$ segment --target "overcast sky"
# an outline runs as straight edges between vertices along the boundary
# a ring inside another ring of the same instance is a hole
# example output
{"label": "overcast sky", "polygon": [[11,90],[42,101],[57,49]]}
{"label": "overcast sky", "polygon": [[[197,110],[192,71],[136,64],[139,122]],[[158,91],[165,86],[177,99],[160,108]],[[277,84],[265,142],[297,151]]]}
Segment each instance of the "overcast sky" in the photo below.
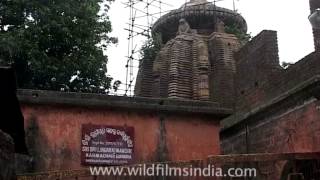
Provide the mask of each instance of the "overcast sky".
{"label": "overcast sky", "polygon": [[[305,0],[236,0],[236,8],[241,15],[246,19],[248,26],[248,31],[253,37],[265,29],[272,30],[276,30],[278,33],[280,61],[295,62],[299,60],[314,50],[311,26],[307,18],[310,12],[309,9],[309,1]],[[125,8],[124,4],[127,0],[116,0],[112,5],[109,13],[113,28],[111,35],[119,38],[119,42],[117,46],[110,46],[107,54],[109,58],[108,67],[108,74],[124,83],[126,78],[126,70],[125,65],[127,60],[128,40],[128,32],[123,29],[128,27],[129,17],[129,8]],[[187,0],[163,0],[163,2],[172,5],[170,6],[162,4],[162,12],[181,7]],[[226,1],[216,3],[218,6],[233,9],[233,5],[232,0],[224,0]],[[138,50],[144,39],[143,37],[139,38],[137,36],[134,41]],[[147,18],[140,18],[136,20],[136,24],[147,25]],[[155,7],[159,3],[155,3],[150,9],[151,13],[158,13],[159,9]],[[143,16],[143,13],[136,11],[136,17]],[[142,2],[138,9],[144,9],[145,5]],[[154,22],[157,18],[155,17],[149,19],[150,22]],[[135,68],[135,73],[137,72],[137,68]],[[124,89],[123,85],[120,89]],[[120,91],[119,94],[124,93]]]}

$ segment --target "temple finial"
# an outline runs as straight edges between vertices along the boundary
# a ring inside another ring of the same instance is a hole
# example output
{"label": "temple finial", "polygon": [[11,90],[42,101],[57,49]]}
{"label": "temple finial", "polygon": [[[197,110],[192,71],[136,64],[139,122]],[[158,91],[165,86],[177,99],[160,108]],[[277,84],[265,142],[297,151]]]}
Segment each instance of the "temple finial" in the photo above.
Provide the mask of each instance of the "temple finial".
{"label": "temple finial", "polygon": [[209,2],[206,0],[190,0],[189,4],[195,5],[198,4],[203,4]]}

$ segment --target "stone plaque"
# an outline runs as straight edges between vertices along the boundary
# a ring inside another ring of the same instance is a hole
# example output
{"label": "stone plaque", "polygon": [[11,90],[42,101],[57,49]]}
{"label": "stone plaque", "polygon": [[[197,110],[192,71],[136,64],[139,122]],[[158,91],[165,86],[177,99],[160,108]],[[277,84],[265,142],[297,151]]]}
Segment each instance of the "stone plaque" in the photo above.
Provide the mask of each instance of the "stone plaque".
{"label": "stone plaque", "polygon": [[133,159],[134,147],[134,127],[124,127],[114,126],[98,125],[86,124],[82,126],[81,154],[81,160],[82,165],[88,166],[92,165],[99,166],[120,165],[124,165],[132,163]]}

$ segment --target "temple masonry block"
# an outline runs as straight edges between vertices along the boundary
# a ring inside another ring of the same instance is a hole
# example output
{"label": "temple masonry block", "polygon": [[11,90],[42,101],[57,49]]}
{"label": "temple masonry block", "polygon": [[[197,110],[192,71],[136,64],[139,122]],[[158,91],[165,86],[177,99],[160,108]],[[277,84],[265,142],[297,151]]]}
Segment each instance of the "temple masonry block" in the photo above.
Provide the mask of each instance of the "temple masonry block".
{"label": "temple masonry block", "polygon": [[[156,22],[153,28],[153,32],[161,34],[163,44],[162,48],[154,60],[148,60],[141,65],[135,89],[135,95],[145,97],[154,97],[208,101],[213,101],[227,107],[232,107],[234,103],[234,77],[236,70],[234,54],[241,46],[236,36],[225,32],[225,26],[230,25],[238,24],[239,30],[246,33],[246,21],[238,14],[229,10],[215,6],[211,3],[198,3],[201,1],[192,1],[162,17]],[[180,14],[180,10],[184,12]],[[194,14],[197,10],[198,14]],[[199,19],[202,19],[199,24]]]}
{"label": "temple masonry block", "polygon": [[236,70],[236,63],[233,54],[240,49],[240,44],[237,38],[233,35],[228,34],[224,33],[213,33],[210,39],[211,61],[212,62],[211,77],[210,87],[212,100],[220,103],[225,106],[232,107],[234,100],[235,91],[234,86],[234,77]]}

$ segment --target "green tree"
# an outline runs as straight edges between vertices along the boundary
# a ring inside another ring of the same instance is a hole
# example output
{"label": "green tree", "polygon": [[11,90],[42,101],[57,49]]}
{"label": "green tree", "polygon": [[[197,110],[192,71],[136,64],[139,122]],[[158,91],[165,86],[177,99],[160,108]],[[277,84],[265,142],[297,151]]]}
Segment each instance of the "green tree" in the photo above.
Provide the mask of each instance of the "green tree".
{"label": "green tree", "polygon": [[109,5],[112,0],[5,0],[0,1],[0,59],[2,59],[2,63],[12,64],[16,67],[19,87],[26,88],[85,92],[103,93],[112,86],[110,85],[112,78],[106,75],[107,71],[107,56],[102,52],[107,48],[110,43],[116,43],[117,39],[107,35],[112,29],[107,13],[109,9]]}
{"label": "green tree", "polygon": [[252,37],[251,34],[246,33],[241,31],[237,24],[232,24],[230,25],[226,25],[225,28],[225,32],[230,34],[234,34],[240,41],[241,44],[244,45],[251,40]]}
{"label": "green tree", "polygon": [[155,60],[155,59],[157,55],[161,49],[162,48],[162,44],[161,35],[159,34],[154,34],[153,36],[148,38],[142,46],[140,50],[140,56],[141,54],[140,62],[140,66],[146,59],[146,61],[151,60]]}

